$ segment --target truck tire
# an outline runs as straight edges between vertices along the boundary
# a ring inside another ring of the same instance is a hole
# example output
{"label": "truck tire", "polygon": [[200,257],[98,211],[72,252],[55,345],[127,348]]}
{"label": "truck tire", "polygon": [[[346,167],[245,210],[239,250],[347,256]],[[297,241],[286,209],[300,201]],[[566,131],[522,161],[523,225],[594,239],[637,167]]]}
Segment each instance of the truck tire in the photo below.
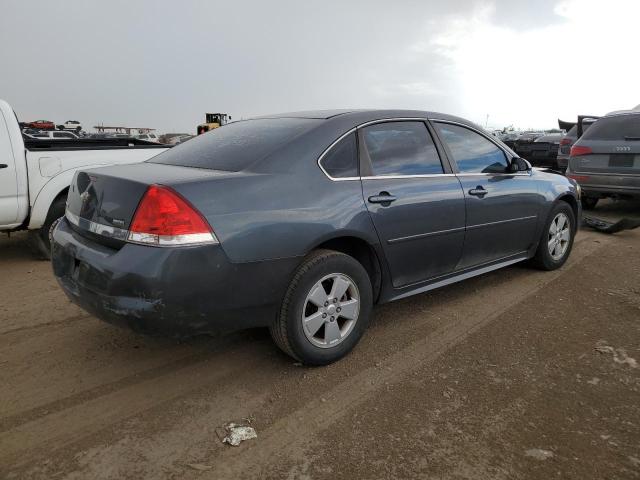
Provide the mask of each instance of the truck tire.
{"label": "truck tire", "polygon": [[348,354],[360,340],[369,323],[373,301],[371,281],[364,267],[352,257],[332,250],[319,250],[313,252],[307,257],[296,271],[284,297],[279,315],[270,327],[272,338],[281,350],[306,365],[325,365],[336,361]]}
{"label": "truck tire", "polygon": [[64,217],[66,206],[66,195],[58,197],[53,203],[50,208],[44,223],[40,229],[30,232],[31,237],[31,242],[37,256],[44,260],[51,260],[51,243],[53,231],[60,220]]}

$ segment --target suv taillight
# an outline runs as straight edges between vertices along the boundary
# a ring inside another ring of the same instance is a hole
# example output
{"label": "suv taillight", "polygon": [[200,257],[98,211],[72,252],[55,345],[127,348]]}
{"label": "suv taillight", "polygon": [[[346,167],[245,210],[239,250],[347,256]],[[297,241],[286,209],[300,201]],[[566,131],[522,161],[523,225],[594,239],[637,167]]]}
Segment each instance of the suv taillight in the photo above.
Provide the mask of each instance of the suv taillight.
{"label": "suv taillight", "polygon": [[573,145],[570,151],[570,156],[576,156],[587,155],[592,153],[592,149],[589,147],[581,146],[577,146]]}
{"label": "suv taillight", "polygon": [[560,141],[560,145],[563,146],[570,145],[572,142],[571,138],[562,138]]}
{"label": "suv taillight", "polygon": [[147,245],[164,246],[176,246],[219,243],[216,236],[207,222],[197,210],[185,199],[176,192],[168,187],[157,185],[151,185],[146,191],[136,210],[129,230],[128,241]]}

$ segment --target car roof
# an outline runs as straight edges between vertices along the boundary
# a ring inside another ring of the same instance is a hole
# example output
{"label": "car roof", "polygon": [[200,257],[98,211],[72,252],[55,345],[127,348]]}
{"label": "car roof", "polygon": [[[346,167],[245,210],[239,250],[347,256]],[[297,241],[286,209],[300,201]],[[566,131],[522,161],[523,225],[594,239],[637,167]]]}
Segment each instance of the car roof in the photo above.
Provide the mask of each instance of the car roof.
{"label": "car roof", "polygon": [[281,118],[292,118],[326,120],[338,120],[348,122],[351,120],[356,125],[370,121],[399,118],[414,118],[437,119],[452,121],[472,126],[476,128],[482,128],[472,122],[457,116],[430,111],[393,109],[333,109],[331,110],[318,110],[291,112],[254,117],[248,120],[258,119]]}

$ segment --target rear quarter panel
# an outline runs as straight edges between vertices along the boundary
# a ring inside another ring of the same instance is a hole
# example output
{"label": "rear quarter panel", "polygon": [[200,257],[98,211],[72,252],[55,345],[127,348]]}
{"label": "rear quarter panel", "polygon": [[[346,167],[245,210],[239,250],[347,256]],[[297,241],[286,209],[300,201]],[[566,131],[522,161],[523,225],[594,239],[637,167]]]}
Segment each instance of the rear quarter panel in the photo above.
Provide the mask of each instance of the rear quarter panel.
{"label": "rear quarter panel", "polygon": [[360,181],[330,181],[320,170],[317,164],[312,164],[303,172],[250,174],[218,181],[171,185],[180,193],[190,200],[206,217],[220,241],[223,249],[232,262],[250,262],[304,255],[324,241],[343,236],[354,236],[376,245],[378,239],[363,201]]}

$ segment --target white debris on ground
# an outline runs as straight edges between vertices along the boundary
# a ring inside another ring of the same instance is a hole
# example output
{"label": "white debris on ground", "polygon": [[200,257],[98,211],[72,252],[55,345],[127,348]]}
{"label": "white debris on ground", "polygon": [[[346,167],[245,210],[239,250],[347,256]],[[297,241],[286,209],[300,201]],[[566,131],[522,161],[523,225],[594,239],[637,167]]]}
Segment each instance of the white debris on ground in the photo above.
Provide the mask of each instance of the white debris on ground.
{"label": "white debris on ground", "polygon": [[530,449],[525,452],[526,456],[534,458],[538,460],[545,460],[554,456],[553,452],[549,451],[550,450],[538,449]]}
{"label": "white debris on ground", "polygon": [[638,362],[633,358],[628,356],[626,352],[623,348],[614,349],[612,346],[606,345],[599,341],[595,349],[596,351],[602,354],[609,354],[613,355],[613,359],[615,363],[622,364],[626,364],[633,368],[638,368]]}
{"label": "white debris on ground", "polygon": [[254,428],[246,425],[242,425],[234,423],[228,423],[224,428],[227,433],[221,442],[227,443],[233,446],[237,446],[243,441],[252,439],[257,438],[257,434]]}

